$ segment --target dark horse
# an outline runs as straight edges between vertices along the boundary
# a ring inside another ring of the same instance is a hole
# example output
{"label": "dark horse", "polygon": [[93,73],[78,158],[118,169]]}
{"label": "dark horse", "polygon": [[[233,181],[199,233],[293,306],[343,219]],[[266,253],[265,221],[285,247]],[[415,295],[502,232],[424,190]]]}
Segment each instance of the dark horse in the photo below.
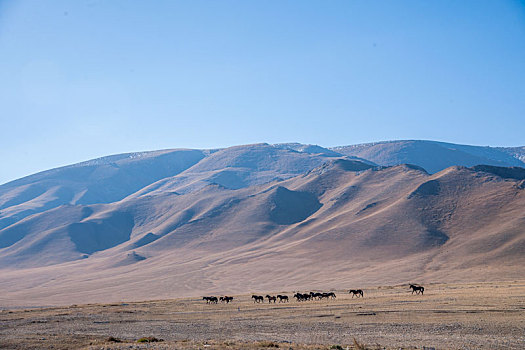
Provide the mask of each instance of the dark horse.
{"label": "dark horse", "polygon": [[220,297],[219,300],[222,302],[220,303],[224,302],[228,303],[232,301],[233,301],[233,297],[225,296],[224,297]]}
{"label": "dark horse", "polygon": [[321,300],[323,297],[323,293],[315,292],[311,292],[309,293],[312,300],[317,300],[315,299]]}
{"label": "dark horse", "polygon": [[273,303],[275,303],[277,299],[277,297],[275,296],[266,295],[266,299],[267,297],[270,304],[273,300]]}
{"label": "dark horse", "polygon": [[311,299],[311,298],[310,294],[307,294],[298,293],[294,294],[294,296],[297,300],[298,301],[305,301]]}
{"label": "dark horse", "polygon": [[218,298],[213,296],[211,297],[203,297],[203,300],[206,300],[207,305],[209,303],[213,303],[217,304],[218,300]]}
{"label": "dark horse", "polygon": [[329,293],[323,293],[323,297],[324,296],[327,298],[335,299],[336,297],[335,293],[331,292],[327,292]]}
{"label": "dark horse", "polygon": [[418,294],[421,293],[422,296],[424,292],[424,288],[423,286],[419,286],[411,284],[409,288],[413,289],[412,290],[412,295],[415,291],[417,295]]}
{"label": "dark horse", "polygon": [[264,302],[264,298],[263,296],[253,295],[252,294],[252,299],[254,299],[254,303],[257,302],[257,303]]}
{"label": "dark horse", "polygon": [[364,295],[362,290],[358,289],[359,290],[349,290],[348,293],[352,294],[352,299],[354,296],[359,297],[363,297]]}
{"label": "dark horse", "polygon": [[289,302],[289,300],[288,296],[284,295],[277,295],[277,299],[278,298],[280,303],[283,302]]}

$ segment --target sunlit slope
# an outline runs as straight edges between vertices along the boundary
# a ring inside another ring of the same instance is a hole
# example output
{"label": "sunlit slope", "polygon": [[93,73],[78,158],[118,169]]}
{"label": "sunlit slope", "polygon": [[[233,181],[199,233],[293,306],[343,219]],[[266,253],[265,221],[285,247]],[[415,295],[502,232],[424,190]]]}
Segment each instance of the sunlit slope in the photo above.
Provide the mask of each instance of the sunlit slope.
{"label": "sunlit slope", "polygon": [[422,167],[430,173],[435,173],[451,166],[473,166],[482,164],[500,166],[516,166],[525,167],[525,147],[483,147],[422,140],[401,140],[399,141],[387,141],[336,147],[331,150],[350,156],[357,156],[382,165],[414,164]]}
{"label": "sunlit slope", "polygon": [[236,293],[263,290],[330,288],[344,288],[349,285],[439,281],[512,279],[524,277],[525,225],[525,170],[518,168],[479,167],[475,168],[452,167],[431,176],[416,166],[373,167],[365,163],[337,158],[304,174],[285,180],[236,189],[211,184],[184,194],[165,191],[151,191],[143,195],[133,195],[117,203],[62,207],[33,216],[0,232],[0,239],[4,241],[22,231],[30,234],[0,250],[0,266],[10,266],[0,275],[0,281],[7,291],[2,302],[16,304],[28,299],[37,304],[126,299],[142,299],[215,293]]}
{"label": "sunlit slope", "polygon": [[157,192],[176,192],[185,193],[197,190],[211,183],[215,183],[234,189],[291,177],[306,172],[330,159],[344,156],[317,146],[315,153],[292,150],[265,144],[239,146],[216,150],[170,150],[114,155],[35,174],[0,186],[0,229],[7,227],[31,215],[64,205],[95,204],[116,202],[138,191],[142,194],[157,190]]}
{"label": "sunlit slope", "polygon": [[42,172],[0,185],[0,229],[8,226],[28,216],[67,204],[83,204],[108,203],[120,200],[147,185],[166,177],[175,175],[192,166],[205,157],[204,152],[199,150],[165,150],[160,151],[123,154],[106,157]]}

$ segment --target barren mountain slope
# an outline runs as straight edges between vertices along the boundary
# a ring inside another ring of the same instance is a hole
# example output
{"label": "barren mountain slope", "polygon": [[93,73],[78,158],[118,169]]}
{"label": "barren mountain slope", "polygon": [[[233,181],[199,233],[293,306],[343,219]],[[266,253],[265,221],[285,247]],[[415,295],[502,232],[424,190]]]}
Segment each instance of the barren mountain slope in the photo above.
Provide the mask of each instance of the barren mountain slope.
{"label": "barren mountain slope", "polygon": [[8,226],[30,215],[48,210],[66,204],[83,204],[108,203],[120,200],[149,184],[165,177],[175,175],[193,165],[205,157],[205,152],[198,150],[165,150],[159,151],[123,154],[105,157],[42,172],[0,185],[0,229]]}
{"label": "barren mountain slope", "polygon": [[28,216],[64,205],[109,203],[118,201],[140,190],[138,195],[157,190],[157,192],[176,192],[185,193],[197,190],[211,183],[215,183],[234,189],[267,182],[277,179],[285,179],[305,172],[333,158],[344,156],[318,146],[312,146],[303,152],[288,148],[276,147],[266,144],[239,146],[217,150],[170,150],[114,155],[43,172],[19,179],[0,186],[0,229],[13,224]]}
{"label": "barren mountain slope", "polygon": [[[453,167],[431,176],[419,168],[405,165],[385,168],[373,168],[361,162],[337,159],[304,174],[282,181],[234,190],[213,184],[187,194],[160,192],[130,197],[117,203],[57,208],[58,213],[42,213],[20,222],[30,234],[0,251],[0,266],[11,266],[0,271],[0,283],[4,289],[0,304],[55,304],[173,297],[217,293],[243,293],[253,291],[344,288],[351,285],[417,282],[525,278],[523,269],[525,245],[525,176],[520,168],[504,171],[494,167],[475,169]],[[13,235],[17,225],[0,231],[0,239]],[[40,251],[51,261],[33,261]]]}
{"label": "barren mountain slope", "polygon": [[318,146],[314,146],[299,148],[284,147],[280,145],[271,145],[263,143],[259,144],[237,146],[218,150],[190,168],[175,176],[164,179],[144,188],[134,195],[139,196],[148,193],[157,193],[168,192],[187,193],[200,189],[211,183],[218,184],[229,189],[237,189],[289,178],[306,172],[334,158],[351,158]]}
{"label": "barren mountain slope", "polygon": [[402,140],[398,141],[387,141],[336,147],[331,150],[350,156],[355,156],[363,158],[381,165],[415,164],[422,167],[430,173],[435,173],[451,166],[472,166],[482,164],[500,166],[525,166],[524,159],[525,160],[523,147],[486,147],[455,144],[434,141],[416,140]]}
{"label": "barren mountain slope", "polygon": [[[480,164],[488,164],[506,166],[523,166],[523,147],[505,148],[481,147],[430,141],[392,141],[339,147],[330,150],[319,146],[290,143],[272,145],[264,144],[246,145],[214,150],[168,150],[114,155],[46,171],[19,179],[0,186],[0,229],[13,224],[28,216],[67,204],[91,204],[116,202],[134,193],[140,195],[154,191],[186,193],[199,189],[211,183],[216,183],[231,189],[236,189],[294,176],[309,170],[332,158],[346,157],[369,164],[394,165],[406,163],[420,165],[432,173],[454,165],[470,166]],[[370,159],[375,163],[359,157]]]}
{"label": "barren mountain slope", "polygon": [[522,147],[495,147],[499,150],[506,153],[515,158],[516,158],[525,163],[525,146],[520,146]]}

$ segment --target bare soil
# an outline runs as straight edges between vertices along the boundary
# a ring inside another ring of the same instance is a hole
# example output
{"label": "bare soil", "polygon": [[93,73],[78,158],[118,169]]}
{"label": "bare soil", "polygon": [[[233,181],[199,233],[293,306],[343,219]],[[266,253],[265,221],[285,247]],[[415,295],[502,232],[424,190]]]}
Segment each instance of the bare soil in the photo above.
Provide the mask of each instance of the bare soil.
{"label": "bare soil", "polygon": [[[67,307],[1,310],[0,315],[0,348],[5,349],[247,349],[279,348],[284,349],[354,349],[525,349],[525,281],[460,284],[426,284],[424,295],[411,294],[408,285],[364,288],[365,298],[353,298],[344,291],[336,291],[337,298],[333,300],[298,302],[292,299],[293,292],[275,292],[270,294],[286,294],[291,298],[290,303],[254,304],[249,295],[237,295],[231,304],[206,304],[204,300],[193,298],[109,304],[74,305]],[[152,337],[163,341],[146,343],[136,342],[142,337]],[[258,292],[264,296],[268,292]]]}

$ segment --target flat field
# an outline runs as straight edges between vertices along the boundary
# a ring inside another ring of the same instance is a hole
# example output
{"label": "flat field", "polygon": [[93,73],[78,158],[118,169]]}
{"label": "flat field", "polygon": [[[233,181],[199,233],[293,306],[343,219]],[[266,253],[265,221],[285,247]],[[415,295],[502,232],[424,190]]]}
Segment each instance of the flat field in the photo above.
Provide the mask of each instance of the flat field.
{"label": "flat field", "polygon": [[[201,299],[187,298],[126,303],[75,305],[64,307],[1,310],[0,315],[0,348],[13,349],[227,349],[263,349],[267,348],[296,349],[335,349],[339,348],[400,349],[525,349],[525,281],[458,284],[427,284],[424,295],[412,295],[407,285],[364,288],[365,298],[353,298],[344,291],[335,291],[338,298],[331,300],[296,302],[292,292],[277,291],[269,294],[288,294],[290,303],[254,304],[249,295],[237,295],[231,304],[207,304]],[[141,337],[154,337],[163,341],[151,343],[137,343]],[[265,295],[269,293],[257,290],[256,294]]]}

